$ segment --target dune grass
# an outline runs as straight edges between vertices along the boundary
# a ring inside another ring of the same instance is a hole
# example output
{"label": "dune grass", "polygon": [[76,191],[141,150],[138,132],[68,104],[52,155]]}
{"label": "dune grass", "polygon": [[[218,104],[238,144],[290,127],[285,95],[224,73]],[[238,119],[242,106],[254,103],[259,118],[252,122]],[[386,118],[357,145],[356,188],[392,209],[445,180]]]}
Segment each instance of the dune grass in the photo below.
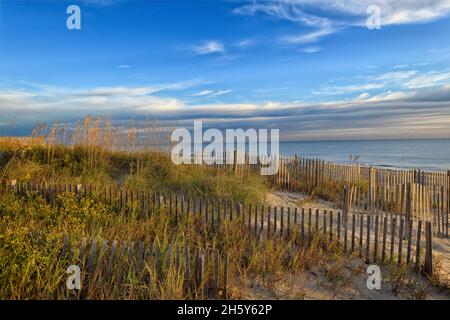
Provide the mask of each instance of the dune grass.
{"label": "dune grass", "polygon": [[[292,228],[292,237],[284,241],[276,237],[262,241],[247,230],[241,220],[224,220],[219,229],[213,232],[210,225],[206,225],[193,215],[175,223],[174,216],[162,208],[154,211],[144,217],[134,213],[133,208],[125,214],[118,211],[95,194],[91,197],[79,197],[73,193],[60,194],[55,201],[50,202],[43,197],[32,192],[21,194],[2,192],[0,199],[0,299],[64,299],[80,297],[64,288],[67,267],[72,261],[61,254],[63,236],[67,234],[73,243],[80,243],[82,238],[95,238],[108,240],[158,242],[162,251],[166,251],[168,246],[212,247],[229,255],[229,272],[231,276],[247,277],[255,274],[264,276],[268,279],[285,272],[300,272],[335,254],[342,255],[339,243],[329,244],[327,251],[322,251],[322,241],[318,238],[313,240],[311,246],[306,246],[295,233],[299,231]],[[186,294],[183,285],[183,274],[170,269],[161,277],[149,263],[144,269],[148,276],[137,278],[129,274],[120,285],[111,280],[100,280],[89,282],[83,292],[83,298],[108,299],[154,299],[195,298],[195,294]],[[230,284],[230,295],[237,297],[241,289]],[[125,258],[122,265],[126,265]]]}
{"label": "dune grass", "polygon": [[[99,266],[95,278],[84,285],[82,292],[65,289],[66,267],[73,262],[73,257],[61,254],[64,236],[68,236],[77,249],[83,238],[113,241],[157,243],[164,257],[169,247],[213,248],[229,255],[229,298],[241,298],[245,290],[244,280],[259,277],[267,288],[273,287],[275,282],[286,275],[300,273],[315,266],[325,265],[331,260],[350,264],[350,258],[344,255],[341,244],[335,240],[328,242],[325,251],[320,231],[307,244],[298,234],[298,228],[292,228],[290,237],[283,240],[278,237],[260,239],[247,229],[242,219],[225,220],[216,231],[194,215],[178,220],[162,207],[143,215],[133,205],[126,210],[119,210],[95,192],[89,196],[66,192],[52,199],[30,191],[15,193],[4,187],[0,193],[0,299],[180,299],[201,298],[197,292],[187,292],[183,274],[172,268],[162,272],[149,262],[144,265],[143,276],[137,277],[126,258],[122,257],[113,273],[122,274],[121,281],[101,276],[107,271],[105,265]],[[69,131],[57,126],[36,128],[31,139],[0,138],[0,181],[7,184],[11,181],[56,184],[85,184],[103,188],[120,188],[166,194],[171,193],[212,200],[225,200],[237,203],[261,204],[268,189],[273,187],[270,181],[251,171],[244,171],[237,174],[232,170],[216,170],[210,166],[173,165],[168,154],[163,149],[171,145],[167,138],[167,126],[160,127],[154,122],[148,122],[141,128],[113,128],[109,123],[88,117]],[[314,196],[335,200],[340,196],[341,185],[319,185],[313,189],[306,185],[298,186]],[[295,292],[293,297],[301,297],[303,292]],[[331,282],[334,278],[329,271]]]}
{"label": "dune grass", "polygon": [[240,202],[260,202],[268,188],[267,181],[255,173],[250,173],[237,177],[232,170],[214,170],[207,166],[181,165],[173,165],[168,154],[148,151],[148,152],[127,153],[122,151],[100,150],[95,151],[102,156],[93,156],[91,147],[73,147],[62,145],[50,147],[37,145],[24,148],[5,148],[0,144],[1,155],[0,159],[1,177],[3,181],[17,180],[19,182],[36,182],[51,184],[85,184],[100,187],[123,188],[144,191],[167,193],[171,192],[187,194],[191,196],[229,199]]}

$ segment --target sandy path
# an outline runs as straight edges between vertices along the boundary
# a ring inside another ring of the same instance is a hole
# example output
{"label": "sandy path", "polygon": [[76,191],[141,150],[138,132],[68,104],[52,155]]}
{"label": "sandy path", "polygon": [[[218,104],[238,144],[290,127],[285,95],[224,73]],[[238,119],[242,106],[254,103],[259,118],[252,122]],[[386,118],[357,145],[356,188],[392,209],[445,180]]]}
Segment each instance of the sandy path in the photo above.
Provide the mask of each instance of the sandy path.
{"label": "sandy path", "polygon": [[381,300],[418,299],[441,300],[450,300],[450,290],[432,287],[424,278],[412,273],[408,273],[408,281],[403,282],[395,292],[394,287],[398,284],[390,276],[386,268],[381,267],[382,280],[380,289],[368,289],[367,282],[369,275],[365,273],[366,265],[361,260],[353,259],[350,264],[338,265],[338,269],[331,264],[327,266],[318,266],[309,271],[305,271],[298,274],[284,274],[274,281],[270,279],[252,278],[237,278],[232,280],[238,289],[236,298],[247,299],[285,299],[328,300],[332,299]]}
{"label": "sandy path", "polygon": [[[339,211],[333,203],[322,200],[312,200],[302,193],[275,191],[267,193],[265,201],[267,206],[292,207],[304,208],[306,212],[309,209],[319,209],[320,211],[327,210]],[[443,279],[447,279],[448,284],[450,281],[450,238],[441,238],[433,237],[433,247],[434,261],[439,263],[441,266],[440,274]],[[387,253],[389,252],[390,246],[390,222],[388,221]],[[356,219],[355,237],[359,238],[359,219]],[[351,226],[348,229],[348,239],[351,239]],[[404,241],[403,252],[406,256],[406,241]],[[414,250],[416,238],[414,234],[412,243]],[[395,253],[398,249],[398,244],[394,243]],[[374,238],[374,232],[372,229],[371,236],[372,242]],[[363,235],[364,241],[366,236],[366,230],[364,230]],[[421,240],[424,240],[423,235]]]}

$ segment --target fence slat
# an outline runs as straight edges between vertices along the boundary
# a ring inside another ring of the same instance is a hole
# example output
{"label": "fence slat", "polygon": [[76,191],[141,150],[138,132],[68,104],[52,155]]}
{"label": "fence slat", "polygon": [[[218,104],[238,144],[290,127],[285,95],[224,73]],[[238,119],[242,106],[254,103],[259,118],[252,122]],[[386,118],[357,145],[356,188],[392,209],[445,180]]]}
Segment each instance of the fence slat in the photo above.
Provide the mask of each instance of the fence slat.
{"label": "fence slat", "polygon": [[425,252],[425,260],[424,273],[429,276],[433,275],[432,254],[432,236],[431,223],[427,221],[425,224],[426,245]]}

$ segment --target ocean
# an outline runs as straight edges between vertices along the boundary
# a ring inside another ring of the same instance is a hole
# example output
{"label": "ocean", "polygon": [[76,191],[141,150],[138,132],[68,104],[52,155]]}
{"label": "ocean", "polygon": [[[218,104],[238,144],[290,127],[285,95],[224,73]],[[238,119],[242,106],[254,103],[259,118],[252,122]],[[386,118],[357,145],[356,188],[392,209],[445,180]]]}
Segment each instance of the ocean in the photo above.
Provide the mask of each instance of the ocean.
{"label": "ocean", "polygon": [[430,171],[446,171],[450,169],[450,139],[419,139],[415,140],[369,140],[325,141],[310,141],[280,142],[280,153],[284,155],[292,155],[296,154],[303,157],[318,158],[339,163],[349,163],[351,154],[354,157],[359,155],[359,162],[363,165],[370,165],[381,167],[396,169],[418,169]]}

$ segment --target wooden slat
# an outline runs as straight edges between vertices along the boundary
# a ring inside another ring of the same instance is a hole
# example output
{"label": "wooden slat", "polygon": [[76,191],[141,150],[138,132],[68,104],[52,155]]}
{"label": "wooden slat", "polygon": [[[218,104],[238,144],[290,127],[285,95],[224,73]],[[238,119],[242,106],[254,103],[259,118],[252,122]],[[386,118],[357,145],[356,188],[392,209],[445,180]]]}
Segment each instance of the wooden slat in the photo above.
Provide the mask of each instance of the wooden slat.
{"label": "wooden slat", "polygon": [[384,263],[386,258],[386,253],[387,235],[387,229],[388,227],[387,220],[388,222],[387,217],[386,215],[383,220],[383,230],[382,247],[382,251],[381,262]]}
{"label": "wooden slat", "polygon": [[426,248],[425,246],[425,258],[424,273],[428,275],[428,276],[432,276],[433,274],[433,266],[432,259],[433,261],[432,252],[432,236],[431,223],[427,221],[425,224]]}

